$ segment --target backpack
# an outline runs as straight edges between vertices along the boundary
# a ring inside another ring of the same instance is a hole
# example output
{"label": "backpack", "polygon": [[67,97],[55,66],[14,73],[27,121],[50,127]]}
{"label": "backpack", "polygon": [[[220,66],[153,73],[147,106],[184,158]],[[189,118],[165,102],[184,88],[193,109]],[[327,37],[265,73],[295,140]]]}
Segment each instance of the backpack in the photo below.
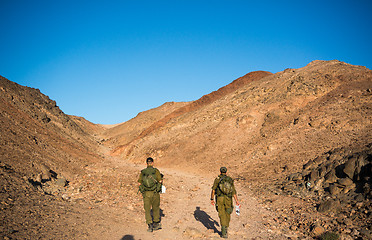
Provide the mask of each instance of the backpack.
{"label": "backpack", "polygon": [[144,188],[145,191],[151,191],[155,190],[158,184],[155,173],[156,173],[156,169],[154,168],[146,168],[141,171],[142,173],[142,184]]}
{"label": "backpack", "polygon": [[218,187],[220,191],[223,195],[232,196],[233,190],[233,179],[231,177],[227,176],[222,176],[224,177],[221,177],[219,182]]}

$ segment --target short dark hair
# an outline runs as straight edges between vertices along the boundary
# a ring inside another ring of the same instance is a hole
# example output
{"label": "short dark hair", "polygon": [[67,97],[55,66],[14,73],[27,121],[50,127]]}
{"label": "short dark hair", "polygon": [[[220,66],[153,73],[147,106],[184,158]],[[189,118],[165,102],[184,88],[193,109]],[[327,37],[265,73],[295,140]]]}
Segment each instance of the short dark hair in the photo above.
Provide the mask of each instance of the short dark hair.
{"label": "short dark hair", "polygon": [[149,157],[146,159],[146,163],[153,162],[154,162],[153,158]]}
{"label": "short dark hair", "polygon": [[221,173],[226,173],[227,172],[227,168],[225,167],[221,167],[220,170]]}

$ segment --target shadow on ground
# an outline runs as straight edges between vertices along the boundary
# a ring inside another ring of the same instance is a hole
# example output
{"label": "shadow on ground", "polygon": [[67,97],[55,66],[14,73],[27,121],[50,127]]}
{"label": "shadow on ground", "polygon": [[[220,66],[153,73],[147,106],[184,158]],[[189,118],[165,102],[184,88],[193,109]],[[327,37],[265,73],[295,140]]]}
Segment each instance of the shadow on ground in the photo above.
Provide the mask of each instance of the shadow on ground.
{"label": "shadow on ground", "polygon": [[219,223],[208,215],[205,211],[201,210],[200,207],[196,207],[195,212],[194,210],[194,215],[195,219],[203,224],[207,229],[211,229],[215,231],[214,232],[219,234],[221,233],[217,230],[216,226],[219,226]]}
{"label": "shadow on ground", "polygon": [[132,235],[126,235],[122,237],[121,240],[134,240],[134,236]]}

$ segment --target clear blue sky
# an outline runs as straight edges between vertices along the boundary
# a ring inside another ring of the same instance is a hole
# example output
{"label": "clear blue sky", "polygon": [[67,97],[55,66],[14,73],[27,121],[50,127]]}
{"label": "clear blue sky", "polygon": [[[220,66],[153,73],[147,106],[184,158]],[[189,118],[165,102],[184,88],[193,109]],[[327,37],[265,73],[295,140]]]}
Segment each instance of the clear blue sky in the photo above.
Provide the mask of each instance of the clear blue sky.
{"label": "clear blue sky", "polygon": [[0,75],[20,84],[38,89],[55,101],[65,113],[84,117],[93,123],[112,124],[127,121],[142,111],[148,110],[169,101],[193,101],[227,84],[250,71],[263,70],[275,73],[288,68],[300,68],[315,60],[338,60],[372,69],[372,3],[366,0],[334,1],[321,0],[305,1],[247,1],[224,0],[205,1],[201,0],[142,1],[100,1],[0,0]]}

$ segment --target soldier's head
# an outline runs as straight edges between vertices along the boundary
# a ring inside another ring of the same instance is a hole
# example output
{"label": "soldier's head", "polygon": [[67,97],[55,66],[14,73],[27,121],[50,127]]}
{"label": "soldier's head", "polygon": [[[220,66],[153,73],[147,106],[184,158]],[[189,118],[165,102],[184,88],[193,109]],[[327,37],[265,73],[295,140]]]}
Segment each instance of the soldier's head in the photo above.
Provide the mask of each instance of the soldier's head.
{"label": "soldier's head", "polygon": [[227,170],[227,168],[225,167],[221,167],[220,170],[221,175],[222,174],[226,174]]}
{"label": "soldier's head", "polygon": [[153,158],[149,157],[146,159],[146,162],[148,166],[152,166],[154,161]]}

